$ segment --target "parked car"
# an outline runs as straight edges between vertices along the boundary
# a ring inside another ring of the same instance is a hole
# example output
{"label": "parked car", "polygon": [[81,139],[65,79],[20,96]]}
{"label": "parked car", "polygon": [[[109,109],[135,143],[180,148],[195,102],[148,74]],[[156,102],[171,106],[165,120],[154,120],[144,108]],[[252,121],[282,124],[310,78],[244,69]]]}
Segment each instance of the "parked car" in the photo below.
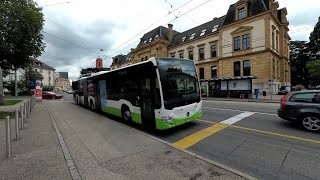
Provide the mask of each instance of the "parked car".
{"label": "parked car", "polygon": [[307,91],[302,91],[290,92],[284,96],[281,100],[281,106],[279,110],[278,111],[278,116],[286,120],[295,122],[297,123],[306,130],[311,131],[320,131],[320,90],[305,90]]}
{"label": "parked car", "polygon": [[320,85],[318,85],[317,84],[316,89],[320,89]]}
{"label": "parked car", "polygon": [[45,91],[43,92],[42,93],[42,99],[60,99],[64,96],[63,95],[54,93],[55,92],[49,92]]}
{"label": "parked car", "polygon": [[291,87],[289,86],[281,86],[278,91],[279,96],[280,95],[284,95],[291,91]]}

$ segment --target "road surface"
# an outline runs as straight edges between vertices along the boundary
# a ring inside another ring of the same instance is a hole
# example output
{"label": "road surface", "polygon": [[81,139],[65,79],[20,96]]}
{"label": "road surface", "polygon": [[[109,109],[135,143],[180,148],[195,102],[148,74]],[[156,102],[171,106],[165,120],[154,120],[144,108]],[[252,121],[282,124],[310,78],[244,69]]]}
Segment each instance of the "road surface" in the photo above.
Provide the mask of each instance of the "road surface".
{"label": "road surface", "polygon": [[[199,120],[165,132],[157,133],[145,131],[150,134],[189,151],[243,172],[260,179],[318,179],[320,176],[320,133],[315,133],[307,132],[299,128],[294,124],[281,119],[276,115],[276,111],[281,104],[275,103],[233,102],[205,100],[203,103],[203,117]],[[69,102],[73,99],[66,93],[63,101]],[[132,126],[135,128],[144,131],[140,126]]]}

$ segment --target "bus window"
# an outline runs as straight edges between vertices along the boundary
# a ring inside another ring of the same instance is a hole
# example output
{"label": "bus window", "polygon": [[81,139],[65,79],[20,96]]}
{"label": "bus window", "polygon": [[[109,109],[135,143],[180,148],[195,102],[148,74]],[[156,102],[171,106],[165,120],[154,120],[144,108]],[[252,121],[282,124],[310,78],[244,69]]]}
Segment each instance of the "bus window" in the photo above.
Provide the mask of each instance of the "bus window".
{"label": "bus window", "polygon": [[155,103],[154,105],[156,109],[160,109],[161,107],[161,100],[160,93],[159,82],[157,78],[155,78],[155,87],[156,85],[155,92]]}

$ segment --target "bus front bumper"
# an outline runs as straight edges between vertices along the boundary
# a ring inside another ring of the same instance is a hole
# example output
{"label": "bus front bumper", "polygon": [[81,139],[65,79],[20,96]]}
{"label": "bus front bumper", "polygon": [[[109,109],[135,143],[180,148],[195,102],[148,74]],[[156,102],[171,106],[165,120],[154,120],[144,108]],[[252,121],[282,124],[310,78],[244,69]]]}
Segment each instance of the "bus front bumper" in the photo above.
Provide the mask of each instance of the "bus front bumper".
{"label": "bus front bumper", "polygon": [[199,119],[202,115],[202,113],[203,112],[199,111],[197,112],[192,115],[188,117],[176,119],[174,119],[170,122],[165,122],[161,119],[157,118],[156,121],[156,128],[159,130],[163,130],[172,128],[186,123],[192,121]]}

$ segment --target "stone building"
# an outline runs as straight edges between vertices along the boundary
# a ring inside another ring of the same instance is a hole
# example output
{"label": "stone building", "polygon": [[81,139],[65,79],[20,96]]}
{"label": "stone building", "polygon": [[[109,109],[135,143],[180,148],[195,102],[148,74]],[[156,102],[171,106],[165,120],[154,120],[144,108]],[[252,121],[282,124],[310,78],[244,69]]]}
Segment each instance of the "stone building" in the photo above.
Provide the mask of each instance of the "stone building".
{"label": "stone building", "polygon": [[281,86],[290,85],[289,43],[290,39],[288,25],[286,8],[279,9],[279,5],[277,1],[271,0],[240,0],[235,3],[230,5],[228,12],[222,17],[214,18],[210,21],[181,33],[173,30],[173,25],[169,24],[167,28],[161,26],[145,34],[141,39],[137,47],[131,50],[130,54],[131,58],[131,64],[143,61],[151,57],[173,57],[193,60],[197,66],[198,76],[201,82],[202,90],[205,95],[216,96],[232,96],[237,97],[240,93],[249,96],[257,88],[261,94],[264,91],[275,94]]}

